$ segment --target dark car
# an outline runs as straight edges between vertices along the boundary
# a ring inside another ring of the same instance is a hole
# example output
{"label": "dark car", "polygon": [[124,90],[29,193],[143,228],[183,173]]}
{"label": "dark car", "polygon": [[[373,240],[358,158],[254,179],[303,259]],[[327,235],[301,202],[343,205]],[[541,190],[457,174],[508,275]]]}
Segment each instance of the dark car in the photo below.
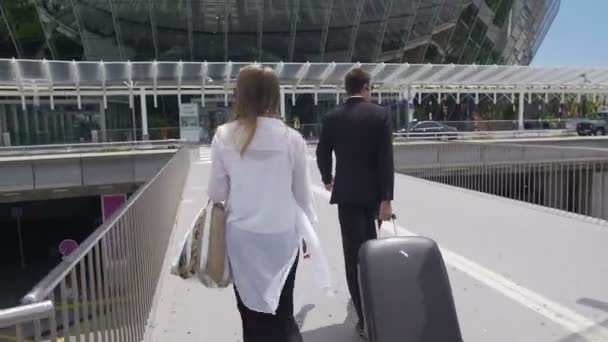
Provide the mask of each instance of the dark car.
{"label": "dark car", "polygon": [[434,121],[422,121],[417,123],[409,129],[402,129],[397,132],[401,134],[406,134],[411,137],[429,138],[436,139],[454,139],[458,136],[457,129],[453,127],[448,126],[440,122]]}
{"label": "dark car", "polygon": [[579,136],[598,135],[606,135],[608,128],[608,112],[598,112],[590,115],[586,118],[582,119],[577,123],[576,128],[577,133]]}

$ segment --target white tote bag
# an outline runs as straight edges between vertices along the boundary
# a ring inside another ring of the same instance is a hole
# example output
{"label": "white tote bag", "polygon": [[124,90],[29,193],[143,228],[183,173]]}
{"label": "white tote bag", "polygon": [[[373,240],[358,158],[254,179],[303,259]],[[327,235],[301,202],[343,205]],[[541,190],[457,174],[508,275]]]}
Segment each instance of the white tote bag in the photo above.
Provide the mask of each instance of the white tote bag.
{"label": "white tote bag", "polygon": [[209,202],[207,206],[198,214],[192,227],[188,232],[182,244],[182,247],[172,266],[171,273],[185,279],[195,276],[207,287],[212,288],[224,288],[228,286],[232,283],[232,275],[226,247],[226,223],[224,206],[220,203],[215,203]]}

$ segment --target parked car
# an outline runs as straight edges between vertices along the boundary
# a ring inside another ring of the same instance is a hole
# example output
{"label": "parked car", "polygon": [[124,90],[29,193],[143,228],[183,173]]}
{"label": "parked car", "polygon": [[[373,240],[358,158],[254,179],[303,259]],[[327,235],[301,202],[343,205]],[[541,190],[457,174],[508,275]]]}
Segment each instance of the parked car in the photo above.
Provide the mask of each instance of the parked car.
{"label": "parked car", "polygon": [[605,135],[608,130],[608,112],[600,112],[596,113],[592,113],[589,117],[582,119],[577,123],[576,128],[577,133],[579,136],[598,135]]}
{"label": "parked car", "polygon": [[409,129],[400,129],[397,133],[403,134],[407,134],[414,137],[426,138],[443,139],[456,139],[458,135],[457,130],[455,127],[448,126],[440,122],[434,121],[422,121],[417,123]]}

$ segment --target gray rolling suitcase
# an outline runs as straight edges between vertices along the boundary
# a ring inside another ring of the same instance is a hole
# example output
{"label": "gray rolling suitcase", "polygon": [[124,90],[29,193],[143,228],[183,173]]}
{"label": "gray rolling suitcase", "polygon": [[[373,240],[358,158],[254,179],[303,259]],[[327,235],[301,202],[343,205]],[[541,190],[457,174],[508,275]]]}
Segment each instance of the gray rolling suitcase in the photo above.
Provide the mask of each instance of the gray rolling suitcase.
{"label": "gray rolling suitcase", "polygon": [[364,320],[369,342],[463,342],[447,272],[440,250],[434,241],[421,237],[392,237],[369,241],[362,246],[359,253],[359,279]]}

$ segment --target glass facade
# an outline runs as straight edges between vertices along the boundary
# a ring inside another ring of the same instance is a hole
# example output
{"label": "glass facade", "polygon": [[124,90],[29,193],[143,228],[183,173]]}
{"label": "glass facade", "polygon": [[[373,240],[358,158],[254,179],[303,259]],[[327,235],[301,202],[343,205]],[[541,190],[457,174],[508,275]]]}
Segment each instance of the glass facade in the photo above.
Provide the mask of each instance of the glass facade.
{"label": "glass facade", "polygon": [[559,9],[560,0],[130,0],[0,0],[0,57],[63,59],[68,60],[145,60],[224,61],[363,62],[424,63],[529,64]]}
{"label": "glass facade", "polygon": [[[560,0],[0,0],[0,58],[106,61],[222,61],[245,62],[354,62],[488,64],[529,64],[548,30],[560,7]],[[0,146],[95,141],[120,141],[144,138],[141,122],[141,105],[138,98],[131,107],[128,96],[109,96],[105,107],[101,98],[83,96],[81,107],[75,98],[56,98],[53,106],[45,99],[26,99],[25,105],[18,99],[0,99]],[[320,93],[316,100],[311,94],[287,94],[285,98],[286,120],[291,124],[297,121],[305,137],[316,137],[321,116],[340,102],[334,95]],[[470,98],[457,104],[451,97],[434,98],[430,96],[414,101],[414,118],[458,121],[475,119],[477,106],[485,113],[493,112],[482,104],[475,106]],[[179,101],[177,97],[160,95],[155,104],[149,95],[147,99],[148,139],[179,138]],[[217,126],[229,119],[232,112],[233,97],[206,95],[206,105],[201,110],[200,123],[209,139]],[[396,94],[384,94],[382,105],[389,107],[396,128],[407,125],[406,102]],[[99,72],[94,65],[82,66],[81,81],[86,83],[89,76]],[[40,78],[38,70],[22,62],[24,77]],[[495,114],[483,116],[484,119],[505,119],[504,110],[494,110]],[[112,78],[125,72],[121,67],[109,68],[107,77]],[[200,97],[183,95],[180,102],[189,103],[200,101]],[[326,67],[313,65],[308,73],[318,75]],[[69,75],[67,70],[51,70],[56,75]],[[176,70],[158,70],[164,75],[174,74]],[[346,67],[338,65],[337,75],[346,72]],[[394,69],[387,67],[383,74]]]}

